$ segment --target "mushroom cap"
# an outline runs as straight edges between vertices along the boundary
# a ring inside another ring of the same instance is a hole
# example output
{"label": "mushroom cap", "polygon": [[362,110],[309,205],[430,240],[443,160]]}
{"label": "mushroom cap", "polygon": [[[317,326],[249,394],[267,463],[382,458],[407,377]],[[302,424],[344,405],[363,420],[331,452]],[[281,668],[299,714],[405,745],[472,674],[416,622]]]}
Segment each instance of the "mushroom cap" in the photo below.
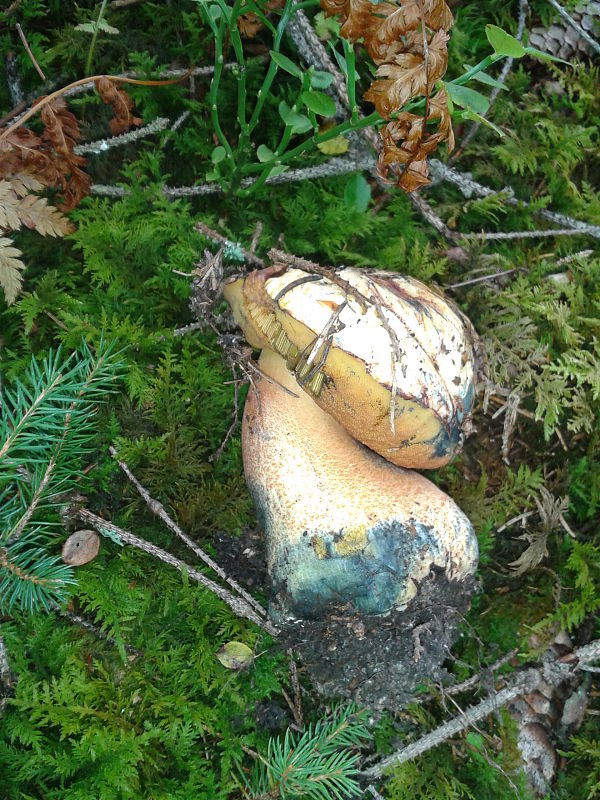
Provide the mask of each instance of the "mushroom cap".
{"label": "mushroom cap", "polygon": [[421,474],[394,466],[353,439],[341,425],[315,405],[308,394],[302,392],[280,356],[265,348],[258,362],[264,375],[274,378],[260,377],[248,394],[243,416],[242,436],[245,476],[267,544],[268,563],[272,589],[271,614],[279,622],[296,618],[319,618],[333,612],[380,614],[407,606],[417,593],[419,584],[435,569],[452,581],[459,581],[474,573],[477,565],[477,541],[470,522],[452,499]]}
{"label": "mushroom cap", "polygon": [[436,468],[448,462],[458,450],[474,401],[476,333],[467,319],[442,296],[415,279],[393,274],[347,268],[338,271],[335,279],[276,264],[226,286],[225,295],[251,346],[271,348],[283,355],[299,383],[315,402],[348,430],[352,436],[394,464],[414,468]]}

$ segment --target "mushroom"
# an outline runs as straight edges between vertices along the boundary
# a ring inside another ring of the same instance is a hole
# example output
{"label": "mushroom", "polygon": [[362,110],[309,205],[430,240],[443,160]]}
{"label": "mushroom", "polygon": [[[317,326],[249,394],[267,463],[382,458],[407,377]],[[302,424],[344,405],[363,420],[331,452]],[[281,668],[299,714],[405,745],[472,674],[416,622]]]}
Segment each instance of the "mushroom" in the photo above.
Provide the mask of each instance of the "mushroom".
{"label": "mushroom", "polygon": [[272,598],[269,612],[279,624],[299,620],[322,619],[332,614],[379,615],[408,608],[423,581],[438,573],[448,583],[467,581],[477,567],[477,541],[469,520],[446,494],[422,475],[400,466],[431,468],[448,462],[459,446],[462,427],[467,423],[474,396],[474,352],[476,337],[470,323],[440,295],[412,278],[347,268],[326,276],[276,264],[227,284],[224,293],[250,345],[262,349],[258,365],[262,374],[248,394],[243,414],[242,441],[245,476],[266,540]]}
{"label": "mushroom", "polygon": [[316,404],[344,426],[352,436],[396,465],[420,469],[437,468],[447,463],[459,449],[474,399],[474,366],[477,337],[469,321],[443,297],[413,278],[348,268],[341,270],[333,279],[276,264],[229,284],[224,292],[249,343],[258,349],[269,348],[282,355],[303,390],[309,393]]}

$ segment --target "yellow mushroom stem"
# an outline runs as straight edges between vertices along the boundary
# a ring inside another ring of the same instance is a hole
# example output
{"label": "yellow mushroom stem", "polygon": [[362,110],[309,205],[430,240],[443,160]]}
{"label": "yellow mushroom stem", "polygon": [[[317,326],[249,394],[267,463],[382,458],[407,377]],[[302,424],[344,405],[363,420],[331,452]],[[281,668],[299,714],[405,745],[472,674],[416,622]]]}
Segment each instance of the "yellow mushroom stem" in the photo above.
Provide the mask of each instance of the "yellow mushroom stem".
{"label": "yellow mushroom stem", "polygon": [[267,540],[268,563],[273,594],[272,612],[276,619],[320,617],[335,608],[377,614],[406,606],[417,592],[419,583],[436,567],[451,580],[460,580],[473,573],[477,563],[477,543],[470,522],[450,498],[422,475],[393,465],[352,438],[338,422],[316,405],[311,396],[302,390],[279,354],[267,348],[263,350],[258,363],[263,376],[249,390],[243,417],[243,457],[247,483]]}

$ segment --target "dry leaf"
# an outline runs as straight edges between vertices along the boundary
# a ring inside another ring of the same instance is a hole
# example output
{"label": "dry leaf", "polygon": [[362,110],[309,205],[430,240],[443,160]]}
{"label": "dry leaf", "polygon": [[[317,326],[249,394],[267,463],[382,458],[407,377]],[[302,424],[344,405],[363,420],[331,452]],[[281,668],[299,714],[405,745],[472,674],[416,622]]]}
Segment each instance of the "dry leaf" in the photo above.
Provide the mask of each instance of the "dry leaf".
{"label": "dry leaf", "polygon": [[415,30],[421,25],[423,17],[427,27],[433,30],[439,30],[448,31],[453,23],[452,13],[444,0],[407,0],[399,6],[393,7],[379,26],[375,34],[370,37],[367,47],[369,53],[376,63],[391,60],[387,55],[391,48],[401,44],[401,39],[410,31]]}
{"label": "dry leaf", "polygon": [[225,668],[238,670],[246,667],[252,661],[253,657],[252,651],[246,644],[236,641],[232,641],[221,647],[216,653],[216,657]]}
{"label": "dry leaf", "polygon": [[43,107],[41,114],[41,119],[44,125],[42,139],[54,156],[53,160],[59,171],[59,182],[64,201],[60,205],[63,210],[70,210],[76,206],[83,196],[89,193],[91,182],[89,177],[83,169],[86,163],[85,157],[74,154],[74,148],[81,136],[76,118],[68,109],[64,98],[60,97]]}
{"label": "dry leaf", "polygon": [[70,535],[63,545],[61,555],[63,562],[72,566],[80,566],[89,562],[95,558],[99,552],[100,538],[96,532],[92,530],[79,530]]}
{"label": "dry leaf", "polygon": [[[263,28],[263,23],[259,16],[251,11],[240,15],[237,19],[236,24],[241,35],[246,38],[253,38],[259,30]],[[262,9],[264,14],[267,15],[274,10],[281,8],[284,4],[284,0],[268,0]]]}
{"label": "dry leaf", "polygon": [[413,98],[426,96],[425,115],[427,122],[439,118],[437,130],[431,133],[426,132],[425,120],[417,115],[402,113],[379,131],[384,145],[378,161],[378,173],[385,180],[390,169],[394,167],[397,185],[409,192],[429,182],[426,158],[441,142],[447,141],[450,152],[455,145],[445,91],[441,91],[433,98],[428,97],[432,87],[446,72],[448,57],[447,50],[448,32],[453,22],[452,14],[445,0],[401,0],[397,3],[387,2],[373,3],[368,0],[320,0],[327,15],[339,14],[341,35],[353,42],[361,38],[370,56],[378,66],[376,77],[364,96],[385,120],[396,114]]}
{"label": "dry leaf", "polygon": [[104,76],[97,79],[95,83],[98,94],[105,104],[110,104],[114,110],[114,115],[109,122],[109,127],[113,135],[127,131],[130,127],[140,125],[142,122],[141,118],[135,117],[131,112],[133,105],[133,101],[124,90],[119,88],[115,82]]}

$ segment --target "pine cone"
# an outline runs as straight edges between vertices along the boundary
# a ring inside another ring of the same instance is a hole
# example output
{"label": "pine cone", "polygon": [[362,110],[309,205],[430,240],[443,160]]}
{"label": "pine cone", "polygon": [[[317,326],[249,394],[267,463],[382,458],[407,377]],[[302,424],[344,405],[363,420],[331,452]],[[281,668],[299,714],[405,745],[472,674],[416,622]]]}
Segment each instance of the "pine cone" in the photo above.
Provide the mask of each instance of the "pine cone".
{"label": "pine cone", "polygon": [[[572,672],[562,658],[572,651],[572,643],[566,631],[559,631],[541,659],[541,670],[542,679],[534,691],[515,700],[508,707],[509,712],[518,725],[518,747],[521,754],[522,768],[529,786],[536,798],[546,796],[556,776],[558,760],[556,750],[567,746],[569,736],[581,726],[587,705],[589,685],[588,678]],[[534,648],[539,647],[540,642],[534,633],[530,639],[530,645]]]}
{"label": "pine cone", "polygon": [[[574,57],[582,58],[591,57],[594,53],[592,48],[584,38],[571,26],[559,18],[559,20],[548,28],[537,26],[531,29],[529,36],[528,45],[563,59],[568,60]],[[593,37],[600,28],[600,2],[589,0],[577,6],[573,11],[569,12],[571,17],[587,32]]]}

